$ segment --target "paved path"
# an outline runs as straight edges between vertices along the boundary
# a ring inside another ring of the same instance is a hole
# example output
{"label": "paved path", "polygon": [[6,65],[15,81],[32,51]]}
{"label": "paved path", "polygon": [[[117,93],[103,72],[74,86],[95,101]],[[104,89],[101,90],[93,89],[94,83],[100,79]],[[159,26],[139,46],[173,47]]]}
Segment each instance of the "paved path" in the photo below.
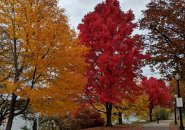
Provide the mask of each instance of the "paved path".
{"label": "paved path", "polygon": [[133,126],[131,126],[127,125],[129,126],[123,125],[111,127],[99,127],[95,128],[83,129],[85,130],[179,130],[176,128],[172,128],[170,129],[170,123],[174,122],[172,121],[174,120],[160,120],[159,123],[155,122],[148,123],[141,125],[137,126],[139,125]]}
{"label": "paved path", "polygon": [[142,130],[170,130],[169,126],[172,121],[173,123],[173,120],[160,120],[159,123],[155,122],[148,123],[143,125],[142,128]]}

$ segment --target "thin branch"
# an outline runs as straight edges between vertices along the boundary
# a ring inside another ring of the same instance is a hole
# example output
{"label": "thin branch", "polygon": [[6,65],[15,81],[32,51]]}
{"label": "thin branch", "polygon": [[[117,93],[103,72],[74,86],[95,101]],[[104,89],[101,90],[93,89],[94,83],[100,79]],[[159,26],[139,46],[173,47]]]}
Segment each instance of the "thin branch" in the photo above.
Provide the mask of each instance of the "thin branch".
{"label": "thin branch", "polygon": [[96,110],[102,113],[107,113],[105,111],[97,109],[93,104],[92,102],[89,102],[92,107]]}
{"label": "thin branch", "polygon": [[25,111],[28,106],[30,99],[31,98],[28,98],[25,105],[23,109],[16,113],[14,113],[14,116],[17,116],[21,114]]}

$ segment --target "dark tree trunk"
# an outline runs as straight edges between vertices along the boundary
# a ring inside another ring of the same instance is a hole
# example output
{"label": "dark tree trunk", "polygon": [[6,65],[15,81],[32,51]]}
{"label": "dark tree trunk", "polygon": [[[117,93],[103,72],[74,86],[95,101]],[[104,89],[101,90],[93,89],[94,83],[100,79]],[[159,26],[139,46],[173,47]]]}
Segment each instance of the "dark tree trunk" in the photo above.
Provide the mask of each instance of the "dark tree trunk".
{"label": "dark tree trunk", "polygon": [[112,122],[111,118],[112,114],[112,104],[110,103],[106,103],[106,115],[107,119],[106,126],[108,127],[112,126]]}
{"label": "dark tree trunk", "polygon": [[122,124],[122,112],[119,112],[118,114],[118,118],[119,124]]}
{"label": "dark tree trunk", "polygon": [[1,126],[4,119],[2,116],[0,119],[0,126]]}
{"label": "dark tree trunk", "polygon": [[[6,130],[11,130],[13,122],[14,117],[15,115],[14,116],[15,108],[16,101],[17,95],[14,93],[12,93],[12,98],[10,102],[11,102],[10,107],[9,113],[8,120],[6,127]],[[18,62],[17,47],[17,39],[15,37],[15,32],[14,30],[13,46],[13,57],[15,70],[15,74],[14,83],[16,83],[19,79],[19,75]],[[14,4],[13,2],[13,6],[12,10],[13,8],[13,12],[15,15],[14,8]],[[13,28],[15,31],[15,22],[14,24],[13,22]],[[16,21],[12,21],[14,22]]]}
{"label": "dark tree trunk", "polygon": [[13,93],[12,92],[12,97],[11,102],[9,115],[8,120],[8,122],[6,126],[6,130],[11,130],[13,122],[14,116],[14,110],[17,96]]}
{"label": "dark tree trunk", "polygon": [[152,110],[154,109],[150,108],[149,113],[150,119],[150,123],[152,120]]}
{"label": "dark tree trunk", "polygon": [[37,123],[36,118],[33,123],[32,130],[37,130]]}

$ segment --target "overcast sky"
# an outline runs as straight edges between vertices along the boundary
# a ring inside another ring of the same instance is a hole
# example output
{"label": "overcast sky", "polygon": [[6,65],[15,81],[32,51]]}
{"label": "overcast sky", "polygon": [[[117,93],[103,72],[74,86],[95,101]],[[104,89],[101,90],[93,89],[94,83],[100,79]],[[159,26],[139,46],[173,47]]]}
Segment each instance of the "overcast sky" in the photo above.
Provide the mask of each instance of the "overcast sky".
{"label": "overcast sky", "polygon": [[[97,4],[102,2],[104,0],[60,0],[58,5],[66,10],[66,13],[69,18],[69,22],[71,26],[72,27],[76,28],[77,26],[81,21],[85,14],[86,14],[91,11],[93,11],[94,8]],[[146,4],[150,2],[150,0],[119,0],[120,2],[121,7],[123,11],[128,11],[129,9],[133,10],[133,11],[135,15],[137,21],[142,15],[141,10],[147,9],[146,8]]]}

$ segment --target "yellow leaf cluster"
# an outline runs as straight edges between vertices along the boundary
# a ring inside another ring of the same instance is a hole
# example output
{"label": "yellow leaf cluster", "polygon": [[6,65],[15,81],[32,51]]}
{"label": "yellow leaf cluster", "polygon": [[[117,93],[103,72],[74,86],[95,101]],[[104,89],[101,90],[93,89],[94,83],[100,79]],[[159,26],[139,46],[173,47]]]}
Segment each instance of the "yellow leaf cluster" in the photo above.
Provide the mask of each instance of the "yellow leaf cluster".
{"label": "yellow leaf cluster", "polygon": [[[123,112],[121,113],[125,116],[123,117],[128,117],[134,114],[136,116],[140,119],[145,119],[149,116],[147,115],[148,113],[148,107],[149,103],[148,99],[148,95],[144,94],[137,96],[134,102],[132,104],[130,101],[124,100],[123,99],[122,103],[117,106],[121,108],[115,108],[114,107],[113,112]],[[117,115],[116,117],[112,117],[116,119],[117,119]]]}

